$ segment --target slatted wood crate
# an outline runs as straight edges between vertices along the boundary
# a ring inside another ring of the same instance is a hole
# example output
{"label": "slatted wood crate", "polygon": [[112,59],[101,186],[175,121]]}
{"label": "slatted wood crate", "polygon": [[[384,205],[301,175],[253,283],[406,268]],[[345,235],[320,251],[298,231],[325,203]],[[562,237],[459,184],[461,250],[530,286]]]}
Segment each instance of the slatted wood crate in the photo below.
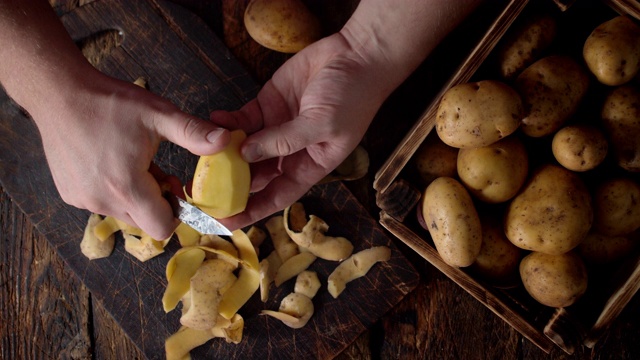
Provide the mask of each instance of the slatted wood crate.
{"label": "slatted wood crate", "polygon": [[434,130],[438,105],[442,96],[449,88],[462,83],[496,78],[494,64],[496,51],[503,41],[518,24],[537,12],[549,12],[558,20],[558,37],[552,47],[566,51],[580,52],[586,38],[596,26],[620,14],[627,14],[637,21],[640,17],[640,3],[630,0],[543,0],[512,0],[507,3],[504,9],[430,104],[425,104],[425,110],[376,174],[374,185],[381,210],[380,223],[394,235],[526,337],[547,353],[556,345],[571,355],[578,346],[593,347],[598,340],[621,312],[640,287],[640,257],[637,250],[615,264],[594,272],[590,271],[589,288],[583,297],[575,304],[565,308],[553,308],[539,304],[526,292],[521,283],[511,288],[498,288],[487,283],[467,268],[457,268],[447,265],[439,255],[428,232],[417,221],[417,211],[425,184],[420,184],[412,158],[420,146]]}

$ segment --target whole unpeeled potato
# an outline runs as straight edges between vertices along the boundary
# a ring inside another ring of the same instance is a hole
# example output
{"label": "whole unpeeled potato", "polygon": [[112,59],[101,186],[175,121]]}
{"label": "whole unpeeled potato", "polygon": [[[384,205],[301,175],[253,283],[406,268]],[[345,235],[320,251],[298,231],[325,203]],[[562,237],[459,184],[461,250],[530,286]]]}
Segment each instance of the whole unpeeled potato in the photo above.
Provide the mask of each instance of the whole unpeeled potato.
{"label": "whole unpeeled potato", "polygon": [[435,127],[438,135],[446,145],[459,148],[487,146],[513,133],[519,128],[521,119],[524,114],[522,102],[518,93],[512,88],[504,83],[493,80],[484,80],[477,82],[459,84],[447,90],[440,101],[437,111]]}
{"label": "whole unpeeled potato", "polygon": [[609,140],[609,146],[618,165],[627,171],[636,172],[640,172],[640,132],[640,89],[636,86],[629,84],[615,88],[606,96],[601,113],[601,117],[605,132]]}
{"label": "whole unpeeled potato", "polygon": [[515,196],[525,181],[528,173],[528,157],[526,148],[518,136],[510,136],[487,146],[475,148],[464,148],[459,150],[457,161],[457,171],[461,181],[469,191],[473,195],[480,200],[490,203],[497,203],[504,202]]}
{"label": "whole unpeeled potato", "polygon": [[535,62],[527,68],[516,78],[515,86],[522,98],[526,114],[522,121],[521,130],[527,135],[533,137],[542,137],[551,134],[560,128],[577,110],[589,87],[589,76],[587,70],[581,65],[569,56],[559,55],[550,55]]}
{"label": "whole unpeeled potato", "polygon": [[504,287],[510,287],[517,283],[518,275],[518,267],[524,251],[514,245],[506,238],[502,224],[501,218],[492,214],[486,214],[480,216],[482,229],[482,244],[480,252],[471,268],[475,272],[495,286]]}
{"label": "whole unpeeled potato", "polygon": [[569,306],[575,303],[586,291],[588,283],[588,274],[584,262],[578,255],[573,252],[557,255],[553,255],[536,252],[535,251],[523,258],[520,264],[520,273],[523,284],[527,292],[536,300],[542,304],[547,306],[559,308]]}
{"label": "whole unpeeled potato", "polygon": [[593,226],[594,230],[604,235],[613,236],[622,236],[630,234],[640,228],[640,185],[635,181],[629,178],[613,178],[604,181],[596,189],[594,195],[594,203],[595,213]]}
{"label": "whole unpeeled potato", "polygon": [[547,164],[536,170],[517,196],[509,204],[505,217],[505,233],[510,241],[515,245],[524,249],[555,255],[565,253],[576,247],[585,238],[591,227],[593,220],[593,212],[590,194],[586,186],[576,173],[557,165]]}
{"label": "whole unpeeled potato", "polygon": [[576,251],[584,260],[586,264],[595,265],[607,264],[622,258],[632,252],[637,243],[636,239],[632,236],[610,236],[599,234],[595,232],[590,232],[576,249]]}
{"label": "whole unpeeled potato", "polygon": [[611,86],[618,86],[627,83],[635,77],[640,69],[640,27],[628,16],[620,15],[597,26],[585,41],[583,48],[583,57],[588,67],[601,83]]}
{"label": "whole unpeeled potato", "polygon": [[552,141],[552,151],[555,158],[561,165],[570,170],[582,172],[593,169],[602,163],[605,159],[608,152],[608,142],[603,132],[596,127],[584,124],[577,124],[564,127],[555,134]]}
{"label": "whole unpeeled potato", "polygon": [[417,150],[412,159],[419,176],[422,184],[426,186],[435,179],[442,176],[454,177],[458,174],[456,166],[458,154],[458,149],[451,147],[443,142],[435,132],[431,132]]}
{"label": "whole unpeeled potato", "polygon": [[249,34],[256,42],[269,49],[285,53],[295,53],[321,38],[321,25],[317,18],[305,5],[301,0],[252,0],[247,6],[244,16],[245,27]]}
{"label": "whole unpeeled potato", "polygon": [[480,220],[470,195],[462,184],[453,178],[445,177],[440,177],[431,182],[424,192],[421,209],[425,224],[434,242],[436,249],[444,262],[454,267],[465,267],[471,265],[479,254],[482,242],[482,232]]}
{"label": "whole unpeeled potato", "polygon": [[516,27],[512,33],[508,36],[498,50],[498,59],[501,76],[506,79],[513,79],[524,69],[540,58],[556,37],[557,27],[556,21],[554,17],[548,14],[538,14],[538,15],[527,18],[525,22]]}

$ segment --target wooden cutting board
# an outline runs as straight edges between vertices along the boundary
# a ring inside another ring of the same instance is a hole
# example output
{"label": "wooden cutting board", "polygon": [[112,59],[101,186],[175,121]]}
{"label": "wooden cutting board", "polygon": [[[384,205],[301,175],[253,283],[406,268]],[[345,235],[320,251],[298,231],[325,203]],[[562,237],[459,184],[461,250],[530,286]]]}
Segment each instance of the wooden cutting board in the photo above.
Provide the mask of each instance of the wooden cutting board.
{"label": "wooden cutting board", "polygon": [[[108,258],[90,261],[81,254],[79,244],[89,213],[67,205],[60,199],[47,166],[37,128],[28,116],[1,91],[0,101],[0,184],[46,238],[69,267],[112,315],[125,332],[149,359],[164,359],[164,340],[179,328],[179,310],[164,314],[160,301],[166,284],[164,274],[165,264],[178,246],[174,241],[163,255],[142,263],[125,252],[121,241],[117,243],[114,253]],[[172,101],[185,111],[205,119],[212,109],[237,109],[257,94],[257,85],[210,30],[196,17],[177,6],[160,0],[137,1],[101,0],[83,6],[61,18],[74,39],[78,41],[101,32],[115,29],[121,32],[122,43],[99,62],[99,70],[129,82],[140,76],[147,78],[150,90]],[[418,284],[418,274],[385,233],[343,184],[336,182],[313,188],[303,199],[308,211],[325,219],[330,225],[329,234],[351,238],[357,251],[373,245],[385,245],[393,248],[390,262],[376,265],[366,277],[353,282],[338,299],[332,299],[324,286],[314,300],[316,314],[304,329],[291,330],[273,319],[257,315],[261,309],[277,309],[280,299],[292,290],[291,281],[274,290],[269,301],[263,305],[256,294],[241,311],[245,321],[244,339],[239,345],[213,340],[192,353],[195,359],[212,357],[229,359],[262,358],[333,358]],[[186,181],[193,172],[197,158],[180,147],[166,143],[161,146],[155,161],[166,171]],[[318,261],[312,267],[324,281],[336,263]]]}

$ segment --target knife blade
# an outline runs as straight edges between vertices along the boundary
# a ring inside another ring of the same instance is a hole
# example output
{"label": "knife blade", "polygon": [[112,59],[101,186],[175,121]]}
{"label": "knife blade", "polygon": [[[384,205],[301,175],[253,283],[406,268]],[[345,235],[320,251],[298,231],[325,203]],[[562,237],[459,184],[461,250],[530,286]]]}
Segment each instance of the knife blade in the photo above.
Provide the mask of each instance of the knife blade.
{"label": "knife blade", "polygon": [[165,196],[170,203],[176,217],[184,223],[195,229],[202,234],[210,234],[231,236],[232,232],[214,218],[196,206],[171,193],[167,192]]}

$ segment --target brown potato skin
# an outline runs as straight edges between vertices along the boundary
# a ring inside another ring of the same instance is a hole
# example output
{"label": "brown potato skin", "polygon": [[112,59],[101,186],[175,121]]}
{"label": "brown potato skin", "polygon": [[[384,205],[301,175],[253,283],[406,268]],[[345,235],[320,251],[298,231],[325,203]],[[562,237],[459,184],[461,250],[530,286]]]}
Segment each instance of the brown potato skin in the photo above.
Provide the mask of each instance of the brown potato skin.
{"label": "brown potato skin", "polygon": [[525,108],[525,115],[522,121],[521,128],[524,134],[533,137],[541,137],[549,135],[558,130],[577,110],[589,87],[589,76],[587,71],[577,62],[569,56],[559,55],[551,55],[537,61],[523,71],[515,80],[515,87],[520,94]]}
{"label": "brown potato skin", "polygon": [[556,160],[563,166],[568,169],[573,171],[582,172],[594,169],[604,161],[608,152],[608,142],[603,132],[595,127],[581,124],[575,125],[567,126],[559,130],[554,136],[552,142],[552,152]]}
{"label": "brown potato skin", "polygon": [[424,191],[422,202],[422,213],[425,223],[437,250],[444,262],[453,267],[467,267],[474,262],[480,251],[482,240],[482,231],[479,217],[471,197],[463,185],[455,179],[447,177],[441,177],[434,180]]}
{"label": "brown potato skin", "polygon": [[520,260],[525,252],[511,243],[506,237],[504,233],[501,218],[491,215],[480,216],[482,229],[482,244],[480,252],[471,268],[475,272],[495,286],[502,287],[509,287],[514,285],[517,281],[519,275],[518,271]]}
{"label": "brown potato skin", "polygon": [[622,258],[630,253],[636,246],[636,240],[630,236],[610,236],[599,234],[591,231],[575,250],[583,259],[587,265],[600,265],[607,264]]}
{"label": "brown potato skin", "polygon": [[606,180],[598,186],[594,194],[594,205],[595,213],[593,226],[595,231],[601,234],[611,236],[622,236],[630,234],[640,228],[640,185],[633,180],[628,178],[615,178]]}
{"label": "brown potato skin", "polygon": [[612,90],[606,97],[604,101],[601,113],[601,117],[605,132],[609,141],[610,147],[618,166],[630,172],[640,172],[640,132],[640,90],[637,86],[627,85],[623,85]]}
{"label": "brown potato skin", "polygon": [[628,16],[620,15],[597,26],[587,38],[583,47],[583,57],[588,68],[601,83],[610,86],[620,86],[630,81],[637,75],[640,68],[640,27]]}
{"label": "brown potato skin", "polygon": [[528,155],[525,147],[520,139],[515,136],[510,136],[485,147],[459,149],[457,164],[457,172],[461,181],[473,196],[482,201],[489,203],[500,203],[508,200],[515,196],[526,180],[528,172]]}
{"label": "brown potato skin", "polygon": [[515,78],[526,68],[541,57],[544,52],[551,44],[556,37],[557,29],[556,19],[552,16],[547,14],[540,14],[530,18],[518,27],[499,49],[498,60],[500,70],[500,74],[504,79],[511,80]]}
{"label": "brown potato skin", "polygon": [[456,148],[479,147],[489,145],[513,133],[519,128],[523,113],[522,102],[518,93],[511,87],[502,82],[494,80],[483,80],[483,81],[459,84],[447,90],[440,101],[437,111],[435,127],[438,135],[445,144]]}
{"label": "brown potato skin", "polygon": [[515,245],[524,249],[556,255],[568,252],[577,246],[584,238],[590,230],[593,220],[592,199],[587,187],[577,174],[558,165],[546,164],[537,169],[532,175],[521,191],[510,203],[505,214],[505,233],[508,239]]}
{"label": "brown potato skin", "polygon": [[553,255],[536,252],[535,251],[523,258],[520,264],[520,273],[523,284],[528,293],[537,301],[544,305],[557,308],[566,307],[575,303],[586,291],[588,283],[588,276],[586,266],[581,258],[573,252],[570,252],[558,255]]}
{"label": "brown potato skin", "polygon": [[250,36],[261,45],[272,50],[285,53],[295,53],[321,38],[321,24],[317,18],[305,5],[301,0],[252,0],[246,7],[244,18],[245,27]]}
{"label": "brown potato skin", "polygon": [[426,186],[435,179],[442,176],[453,177],[457,177],[457,165],[458,149],[449,146],[440,139],[435,132],[431,132],[417,150],[412,159],[414,165],[420,178],[422,186]]}

